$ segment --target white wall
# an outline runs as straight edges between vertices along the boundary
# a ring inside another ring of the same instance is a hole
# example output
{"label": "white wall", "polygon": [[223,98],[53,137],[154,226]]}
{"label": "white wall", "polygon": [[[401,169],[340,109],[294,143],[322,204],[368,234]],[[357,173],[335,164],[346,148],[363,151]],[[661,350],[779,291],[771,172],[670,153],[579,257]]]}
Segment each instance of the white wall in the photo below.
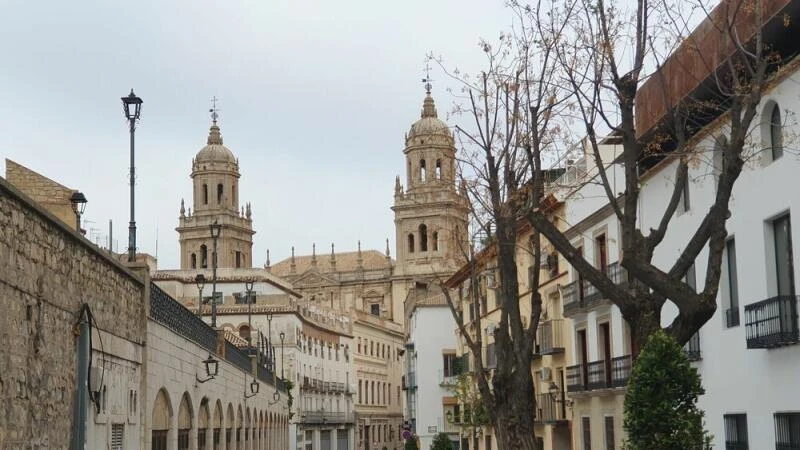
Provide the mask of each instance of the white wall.
{"label": "white wall", "polygon": [[[702,360],[696,364],[702,376],[707,393],[700,400],[716,447],[724,449],[723,415],[727,413],[746,413],[750,448],[775,448],[774,412],[800,410],[800,390],[794,388],[800,363],[800,346],[789,346],[767,350],[746,348],[744,306],[775,296],[774,261],[770,255],[772,243],[767,232],[769,219],[787,211],[792,213],[794,237],[800,236],[800,196],[795,194],[800,186],[800,165],[796,150],[800,144],[797,134],[798,129],[794,112],[800,111],[800,77],[795,74],[765,95],[762,107],[772,100],[779,102],[783,120],[787,122],[784,131],[784,156],[773,163],[765,152],[752,156],[735,186],[730,209],[732,214],[727,223],[728,234],[736,239],[740,326],[727,328],[725,322],[727,292],[725,275],[716,313],[700,332]],[[673,219],[665,239],[655,255],[654,262],[665,269],[671,265],[708,209],[714,194],[714,180],[711,167],[713,142],[710,136],[703,139],[699,147],[707,152],[699,157],[699,164],[690,166],[690,182],[691,210]],[[642,190],[641,221],[643,230],[655,225],[673,187],[674,169],[671,165],[647,181]],[[696,261],[697,284],[701,289],[705,278],[707,252],[703,251]],[[761,120],[769,120],[768,116],[755,119],[756,127],[752,135],[754,149],[762,148]],[[661,316],[666,325],[677,312],[672,304]],[[795,263],[795,279],[800,280],[797,268]],[[787,117],[786,109],[794,113]]]}
{"label": "white wall", "polygon": [[437,427],[437,431],[444,419],[442,397],[453,396],[453,392],[439,386],[439,374],[443,367],[443,349],[455,349],[457,346],[452,315],[447,306],[423,306],[415,309],[411,319],[409,341],[414,343],[417,390],[412,394],[416,396],[416,432],[420,439],[421,449],[428,449],[436,433],[428,433],[428,426]]}

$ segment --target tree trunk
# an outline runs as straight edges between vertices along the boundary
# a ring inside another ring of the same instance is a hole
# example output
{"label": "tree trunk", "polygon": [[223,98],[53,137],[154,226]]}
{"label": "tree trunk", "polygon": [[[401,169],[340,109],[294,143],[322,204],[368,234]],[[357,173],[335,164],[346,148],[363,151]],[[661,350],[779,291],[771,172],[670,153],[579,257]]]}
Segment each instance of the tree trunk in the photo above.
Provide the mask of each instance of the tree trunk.
{"label": "tree trunk", "polygon": [[661,329],[660,321],[660,317],[653,312],[652,308],[643,305],[637,307],[632,317],[624,317],[629,324],[631,337],[631,355],[634,360],[638,356],[639,352],[644,345],[651,334]]}
{"label": "tree trunk", "polygon": [[531,371],[515,371],[512,376],[501,386],[495,383],[494,390],[496,405],[492,414],[494,432],[499,450],[542,450],[537,447],[534,431],[535,410],[536,406]]}

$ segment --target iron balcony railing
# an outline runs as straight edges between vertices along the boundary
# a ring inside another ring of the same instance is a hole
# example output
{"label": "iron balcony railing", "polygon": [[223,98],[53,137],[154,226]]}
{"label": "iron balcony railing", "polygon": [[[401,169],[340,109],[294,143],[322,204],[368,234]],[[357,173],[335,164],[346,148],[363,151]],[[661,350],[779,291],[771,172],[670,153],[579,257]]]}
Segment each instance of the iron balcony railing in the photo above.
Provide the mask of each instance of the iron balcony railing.
{"label": "iron balcony railing", "polygon": [[541,322],[537,331],[538,354],[545,355],[560,353],[564,353],[563,334],[563,319],[552,319]]}
{"label": "iron balcony railing", "polygon": [[607,360],[600,360],[587,363],[570,366],[566,367],[567,390],[570,392],[578,392],[612,388],[618,388],[626,386],[631,374],[632,363],[632,359],[630,355],[620,356]]}
{"label": "iron balcony railing", "polygon": [[167,294],[154,283],[150,284],[150,317],[183,337],[192,341],[209,351],[216,352],[217,336],[216,331],[197,316]]}
{"label": "iron balcony railing", "polygon": [[587,390],[584,373],[584,364],[579,364],[566,367],[566,376],[567,390],[570,392],[578,392]]}
{"label": "iron balcony railing", "polygon": [[306,424],[339,424],[354,423],[354,416],[352,412],[338,412],[316,411],[308,412],[301,413],[300,418],[301,423]]}
{"label": "iron balcony railing", "polygon": [[[579,279],[567,284],[562,287],[562,296],[564,308],[564,314],[568,316],[583,309],[591,307],[605,299],[603,295],[595,286],[587,280],[583,279]],[[605,271],[607,276],[614,284],[621,285],[626,284],[628,280],[627,271],[620,266],[617,261],[608,265]]]}
{"label": "iron balcony railing", "polygon": [[747,348],[770,348],[798,343],[798,322],[797,297],[793,295],[784,295],[775,297],[745,306],[745,324]]}
{"label": "iron balcony railing", "polygon": [[542,393],[537,395],[535,422],[550,423],[566,420],[566,399],[562,390],[558,394],[552,395],[548,393]]}
{"label": "iron balcony railing", "polygon": [[690,361],[697,361],[701,359],[701,355],[700,340],[699,332],[696,332],[689,340],[684,347],[684,351]]}

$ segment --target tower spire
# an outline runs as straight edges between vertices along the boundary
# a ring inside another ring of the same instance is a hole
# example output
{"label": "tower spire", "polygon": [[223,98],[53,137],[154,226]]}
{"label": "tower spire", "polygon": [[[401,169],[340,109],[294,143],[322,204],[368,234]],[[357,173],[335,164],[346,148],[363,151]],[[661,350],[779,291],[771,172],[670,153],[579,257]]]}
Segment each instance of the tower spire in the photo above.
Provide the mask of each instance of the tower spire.
{"label": "tower spire", "polygon": [[426,94],[429,96],[431,93],[432,86],[431,82],[434,81],[430,76],[430,67],[429,63],[432,56],[427,56],[425,64],[425,78],[421,79],[425,86]]}
{"label": "tower spire", "polygon": [[211,114],[212,122],[213,125],[217,125],[218,113],[217,103],[219,99],[215,96],[213,96],[210,100],[212,104],[212,107],[208,110]]}

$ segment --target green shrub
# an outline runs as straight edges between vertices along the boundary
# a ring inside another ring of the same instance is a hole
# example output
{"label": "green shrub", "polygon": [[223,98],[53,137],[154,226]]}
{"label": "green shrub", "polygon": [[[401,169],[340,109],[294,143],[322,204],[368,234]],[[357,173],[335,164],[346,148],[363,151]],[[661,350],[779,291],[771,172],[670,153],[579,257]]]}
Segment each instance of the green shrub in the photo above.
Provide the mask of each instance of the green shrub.
{"label": "green shrub", "polygon": [[704,393],[700,377],[696,369],[691,366],[683,350],[674,339],[663,331],[658,331],[649,337],[634,365],[625,397],[624,412],[624,425],[627,435],[626,450],[672,450],[676,449],[699,450],[707,448],[711,438],[704,428],[704,412],[697,407],[698,397]]}
{"label": "green shrub", "polygon": [[417,436],[410,436],[412,437],[405,442],[404,450],[419,450],[417,443]]}
{"label": "green shrub", "polygon": [[438,433],[434,439],[431,446],[431,450],[453,450],[452,442],[449,437],[446,433]]}

